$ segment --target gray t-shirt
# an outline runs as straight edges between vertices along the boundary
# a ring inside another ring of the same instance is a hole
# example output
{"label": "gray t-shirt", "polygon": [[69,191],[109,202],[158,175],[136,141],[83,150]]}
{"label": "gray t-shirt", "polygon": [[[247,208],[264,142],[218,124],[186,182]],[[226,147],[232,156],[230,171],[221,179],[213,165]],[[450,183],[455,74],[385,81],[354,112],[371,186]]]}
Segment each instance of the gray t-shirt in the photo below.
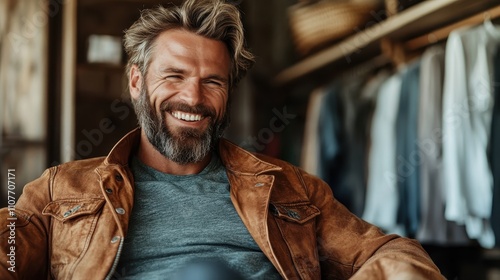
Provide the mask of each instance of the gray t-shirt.
{"label": "gray t-shirt", "polygon": [[[198,174],[181,176],[166,174],[145,165],[136,158],[131,159],[131,167],[135,181],[134,207],[131,214],[130,223],[118,266],[114,275],[114,279],[188,279],[179,275],[187,275],[185,271],[204,268],[200,263],[211,264],[215,261],[240,275],[242,279],[281,279],[277,271],[252,238],[236,211],[230,199],[229,184],[225,169],[218,157],[214,155],[208,166]],[[209,273],[203,273],[207,277],[195,279],[213,279],[208,277]],[[217,268],[220,273],[225,272]]]}

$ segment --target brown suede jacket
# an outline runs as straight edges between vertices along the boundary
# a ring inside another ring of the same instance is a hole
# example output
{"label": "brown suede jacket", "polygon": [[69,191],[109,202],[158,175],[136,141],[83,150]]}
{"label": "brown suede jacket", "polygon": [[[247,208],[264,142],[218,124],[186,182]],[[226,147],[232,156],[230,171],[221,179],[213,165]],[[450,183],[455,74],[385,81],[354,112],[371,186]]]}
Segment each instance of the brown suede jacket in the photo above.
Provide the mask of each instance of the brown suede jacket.
{"label": "brown suede jacket", "polygon": [[[220,156],[226,168],[231,188],[231,198],[235,208],[255,241],[285,279],[444,279],[427,254],[416,241],[393,235],[385,235],[378,229],[353,215],[333,197],[329,186],[324,182],[285,162],[260,155],[254,155],[225,140],[221,140],[219,147]],[[0,279],[110,279],[118,262],[133,205],[134,183],[127,161],[138,145],[141,131],[137,129],[126,136],[116,145],[107,157],[77,161],[50,168],[39,178],[26,186],[13,211],[6,208],[0,209]]]}

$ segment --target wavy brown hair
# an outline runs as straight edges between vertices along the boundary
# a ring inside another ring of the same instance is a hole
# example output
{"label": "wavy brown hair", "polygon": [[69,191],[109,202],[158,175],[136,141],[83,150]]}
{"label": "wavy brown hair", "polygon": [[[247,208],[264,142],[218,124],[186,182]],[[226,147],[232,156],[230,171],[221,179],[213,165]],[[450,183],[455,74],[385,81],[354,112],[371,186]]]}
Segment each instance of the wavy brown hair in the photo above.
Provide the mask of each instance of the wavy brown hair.
{"label": "wavy brown hair", "polygon": [[234,5],[221,0],[188,0],[179,6],[172,5],[167,7],[159,6],[153,9],[146,9],[142,11],[139,19],[125,32],[124,43],[125,50],[129,58],[126,69],[127,77],[129,77],[131,66],[136,64],[144,77],[147,72],[155,40],[161,32],[171,29],[184,29],[199,35],[224,42],[227,47],[231,60],[231,68],[229,80],[229,91],[233,89],[253,64],[254,58],[252,54],[245,46],[244,33],[239,11]]}

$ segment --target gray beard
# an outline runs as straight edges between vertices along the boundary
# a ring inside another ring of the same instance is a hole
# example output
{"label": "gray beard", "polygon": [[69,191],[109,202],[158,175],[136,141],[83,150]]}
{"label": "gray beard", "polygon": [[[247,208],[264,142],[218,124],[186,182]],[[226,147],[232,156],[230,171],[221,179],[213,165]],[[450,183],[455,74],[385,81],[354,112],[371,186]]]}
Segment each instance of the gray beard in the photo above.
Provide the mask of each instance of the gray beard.
{"label": "gray beard", "polygon": [[143,84],[140,96],[138,100],[132,100],[139,123],[149,141],[157,151],[167,158],[179,164],[183,165],[200,162],[215,148],[225,129],[229,125],[228,110],[226,110],[224,117],[220,122],[215,121],[215,115],[211,116],[212,121],[208,128],[204,131],[200,131],[192,128],[181,128],[176,131],[172,131],[166,126],[163,111],[158,117],[149,102],[149,94],[146,89],[146,85]]}

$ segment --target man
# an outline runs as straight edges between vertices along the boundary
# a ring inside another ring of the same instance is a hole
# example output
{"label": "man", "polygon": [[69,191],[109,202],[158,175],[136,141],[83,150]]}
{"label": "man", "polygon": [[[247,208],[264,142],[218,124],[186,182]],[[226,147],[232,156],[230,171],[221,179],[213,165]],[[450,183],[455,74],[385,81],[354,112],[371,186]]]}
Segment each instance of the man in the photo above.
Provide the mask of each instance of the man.
{"label": "man", "polygon": [[[2,209],[0,213],[1,279],[180,279],[190,271],[205,269],[216,263],[220,273],[243,279],[400,279],[442,279],[439,271],[417,242],[393,235],[385,235],[378,229],[354,216],[333,197],[329,187],[322,181],[285,162],[262,155],[252,154],[221,138],[224,129],[228,124],[228,106],[231,93],[252,63],[252,55],[245,49],[242,25],[236,7],[219,0],[188,0],[182,6],[146,10],[125,34],[125,48],[129,57],[127,72],[130,92],[140,125],[116,144],[107,157],[72,162],[48,169],[40,178],[28,184],[14,209]],[[13,245],[8,223],[13,221],[15,225]]]}

